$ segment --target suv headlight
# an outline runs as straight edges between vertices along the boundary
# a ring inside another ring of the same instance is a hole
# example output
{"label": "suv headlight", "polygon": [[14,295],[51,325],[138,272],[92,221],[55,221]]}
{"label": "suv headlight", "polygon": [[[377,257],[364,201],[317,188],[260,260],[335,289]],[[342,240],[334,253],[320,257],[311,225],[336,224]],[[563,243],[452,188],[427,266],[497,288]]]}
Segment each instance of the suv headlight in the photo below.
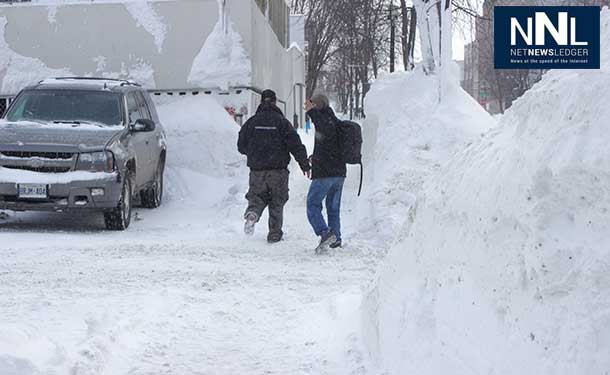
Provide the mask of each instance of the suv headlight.
{"label": "suv headlight", "polygon": [[76,170],[80,171],[103,172],[110,172],[114,171],[114,158],[113,154],[109,151],[102,151],[104,152],[83,153],[79,154],[78,159],[76,166]]}

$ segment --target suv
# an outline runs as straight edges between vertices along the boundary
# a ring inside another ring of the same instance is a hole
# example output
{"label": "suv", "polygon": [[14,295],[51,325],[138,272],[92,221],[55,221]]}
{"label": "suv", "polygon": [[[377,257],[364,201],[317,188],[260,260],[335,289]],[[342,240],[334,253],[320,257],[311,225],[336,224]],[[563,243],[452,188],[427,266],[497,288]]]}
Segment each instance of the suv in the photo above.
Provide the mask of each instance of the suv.
{"label": "suv", "polygon": [[166,138],[154,105],[148,93],[139,85],[130,81],[95,78],[73,77],[48,79],[21,91],[11,104],[0,123],[0,209],[19,211],[48,211],[93,210],[103,212],[106,226],[109,230],[123,230],[129,227],[134,197],[139,196],[141,205],[147,208],[160,207],[163,195],[163,176],[166,157]]}

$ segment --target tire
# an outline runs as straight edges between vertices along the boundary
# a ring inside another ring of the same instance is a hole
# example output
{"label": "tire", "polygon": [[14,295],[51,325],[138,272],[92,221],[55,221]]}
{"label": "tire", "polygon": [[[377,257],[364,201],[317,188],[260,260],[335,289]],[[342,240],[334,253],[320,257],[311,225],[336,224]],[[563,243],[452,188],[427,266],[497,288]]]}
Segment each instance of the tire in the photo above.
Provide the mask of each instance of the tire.
{"label": "tire", "polygon": [[164,180],[164,165],[163,161],[160,161],[152,183],[151,187],[140,192],[141,204],[144,208],[154,209],[160,207],[162,203],[163,198]]}
{"label": "tire", "polygon": [[133,202],[133,178],[129,173],[124,179],[121,197],[117,207],[110,211],[104,213],[105,225],[108,230],[121,231],[125,230],[130,226]]}

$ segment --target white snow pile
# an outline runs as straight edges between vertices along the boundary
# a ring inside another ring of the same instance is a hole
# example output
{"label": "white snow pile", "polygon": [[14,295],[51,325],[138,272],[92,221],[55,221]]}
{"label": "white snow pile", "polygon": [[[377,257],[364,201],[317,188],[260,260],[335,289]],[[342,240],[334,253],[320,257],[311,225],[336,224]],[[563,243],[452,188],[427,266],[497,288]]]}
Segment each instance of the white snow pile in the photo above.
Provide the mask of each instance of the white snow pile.
{"label": "white snow pile", "polygon": [[[159,115],[166,132],[168,144],[167,167],[167,189],[169,198],[179,200],[188,199],[192,201],[197,200],[209,204],[216,204],[237,181],[248,181],[243,177],[246,171],[244,158],[237,152],[237,141],[239,126],[213,98],[202,96],[196,96],[180,99],[158,106]],[[229,194],[236,194],[235,188]]]}
{"label": "white snow pile", "polygon": [[0,70],[2,78],[2,83],[1,90],[5,93],[18,93],[23,87],[37,82],[43,79],[54,76],[67,76],[72,75],[68,69],[53,69],[48,67],[39,59],[27,57],[18,54],[11,50],[4,37],[7,23],[6,17],[0,17]]}
{"label": "white snow pile", "polygon": [[455,152],[462,150],[471,142],[475,140],[493,124],[492,118],[466,93],[454,82],[447,83],[442,105],[439,105],[439,84],[436,76],[427,76],[420,70],[410,72],[396,73],[384,76],[374,83],[367,96],[365,105],[367,120],[363,127],[365,176],[364,185],[365,199],[361,200],[359,211],[366,232],[372,231],[378,233],[380,238],[391,241],[399,230],[427,179],[445,165]]}
{"label": "white snow pile", "polygon": [[188,82],[197,86],[207,88],[219,88],[225,90],[232,86],[246,86],[251,83],[252,67],[249,57],[242,44],[242,37],[233,28],[230,21],[227,26],[227,33],[224,32],[222,24],[218,22],[213,31],[207,38],[201,50],[195,58],[188,78]]}
{"label": "white snow pile", "polygon": [[610,10],[602,12],[602,69],[598,71],[554,71],[549,73],[502,117],[499,126],[454,159],[426,190],[425,198],[419,203],[414,222],[405,226],[400,240],[393,248],[365,304],[367,341],[374,356],[389,374],[497,374],[508,375],[539,374],[570,375],[607,374],[610,367],[610,198],[610,133],[607,128],[610,115],[606,92],[610,86]]}

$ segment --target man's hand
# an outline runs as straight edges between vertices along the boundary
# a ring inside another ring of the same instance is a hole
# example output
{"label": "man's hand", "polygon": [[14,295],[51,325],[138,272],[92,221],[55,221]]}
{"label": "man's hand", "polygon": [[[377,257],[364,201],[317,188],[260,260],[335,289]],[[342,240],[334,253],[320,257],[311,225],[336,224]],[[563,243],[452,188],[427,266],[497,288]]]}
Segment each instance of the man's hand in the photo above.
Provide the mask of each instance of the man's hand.
{"label": "man's hand", "polygon": [[304,171],[303,172],[304,176],[308,179],[311,180],[312,176],[311,169],[310,170]]}
{"label": "man's hand", "polygon": [[309,98],[305,103],[304,106],[305,111],[308,112],[313,109],[317,107],[316,106]]}

